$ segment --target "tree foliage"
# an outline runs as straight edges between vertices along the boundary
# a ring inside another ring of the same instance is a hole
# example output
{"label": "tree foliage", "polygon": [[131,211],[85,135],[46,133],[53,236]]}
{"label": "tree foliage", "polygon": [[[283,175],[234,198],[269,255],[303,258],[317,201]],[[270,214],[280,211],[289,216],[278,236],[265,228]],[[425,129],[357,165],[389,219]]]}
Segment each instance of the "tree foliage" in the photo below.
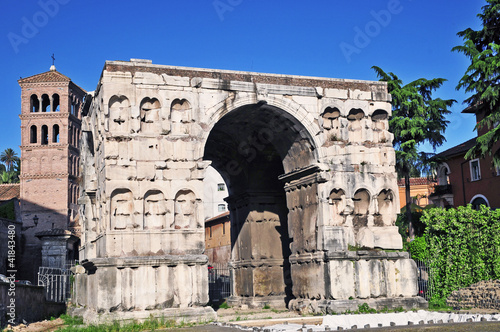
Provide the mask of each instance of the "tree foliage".
{"label": "tree foliage", "polygon": [[432,93],[440,87],[446,80],[442,78],[429,79],[421,78],[404,85],[402,81],[392,72],[387,73],[375,65],[373,68],[380,80],[388,83],[388,91],[392,96],[392,116],[389,122],[389,129],[394,135],[393,143],[396,154],[396,170],[400,176],[405,178],[407,210],[407,216],[410,226],[410,237],[413,237],[413,230],[411,221],[409,183],[410,173],[414,167],[425,169],[430,154],[418,152],[419,144],[428,143],[435,149],[445,141],[444,132],[449,122],[444,117],[450,113],[449,109],[455,101],[451,99],[432,98]]}
{"label": "tree foliage", "polygon": [[463,287],[467,287],[481,280],[496,279],[500,278],[500,210],[492,210],[482,204],[480,210],[475,210],[469,205],[447,210],[439,208],[424,210],[421,220],[427,225],[424,235],[427,251],[420,249],[422,255],[430,260],[431,276],[435,292],[433,301],[448,297],[452,291]]}
{"label": "tree foliage", "polygon": [[13,149],[9,148],[0,154],[0,162],[4,163],[0,165],[0,184],[5,183],[15,183],[19,182],[20,168],[20,160],[16,153]]}
{"label": "tree foliage", "polygon": [[[465,40],[463,45],[454,47],[452,51],[457,51],[467,56],[471,62],[464,75],[457,86],[457,90],[463,88],[473,94],[464,101],[477,112],[483,112],[486,116],[476,125],[476,129],[488,128],[488,132],[478,137],[475,146],[467,152],[466,158],[483,157],[492,152],[493,144],[500,139],[500,130],[499,126],[500,118],[500,0],[486,0],[487,4],[482,7],[482,12],[477,15],[481,20],[482,28],[478,30],[467,28],[457,34]],[[493,155],[495,165],[500,165],[500,155]]]}
{"label": "tree foliage", "polygon": [[13,168],[16,162],[19,161],[19,158],[14,150],[10,148],[8,148],[0,154],[0,160],[6,167],[7,171],[12,171]]}

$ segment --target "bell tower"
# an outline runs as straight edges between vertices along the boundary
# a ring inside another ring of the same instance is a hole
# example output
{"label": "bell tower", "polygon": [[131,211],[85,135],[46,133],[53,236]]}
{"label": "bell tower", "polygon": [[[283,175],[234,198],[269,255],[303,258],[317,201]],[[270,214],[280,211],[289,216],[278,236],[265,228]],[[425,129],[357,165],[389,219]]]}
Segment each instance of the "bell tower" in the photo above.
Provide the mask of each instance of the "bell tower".
{"label": "bell tower", "polygon": [[[21,90],[21,173],[20,177],[21,199],[21,211],[25,241],[21,266],[32,266],[35,270],[27,273],[27,277],[32,280],[31,273],[35,275],[42,261],[41,242],[35,235],[57,233],[73,234],[79,236],[78,211],[77,201],[79,168],[79,139],[81,127],[81,108],[86,92],[67,77],[57,71],[53,64],[49,71],[18,80]],[[73,254],[70,248],[65,259],[72,259]]]}

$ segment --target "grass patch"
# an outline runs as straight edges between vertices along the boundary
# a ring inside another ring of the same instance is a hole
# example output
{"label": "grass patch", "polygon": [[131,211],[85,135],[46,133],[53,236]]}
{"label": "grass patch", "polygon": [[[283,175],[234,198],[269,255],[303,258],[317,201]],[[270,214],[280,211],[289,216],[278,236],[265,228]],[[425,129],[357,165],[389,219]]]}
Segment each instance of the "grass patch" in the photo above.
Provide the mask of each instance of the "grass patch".
{"label": "grass patch", "polygon": [[265,304],[263,307],[263,309],[271,309],[270,305],[269,304]]}
{"label": "grass patch", "polygon": [[230,307],[226,301],[225,301],[219,305],[219,308],[223,309],[227,309],[230,308]]}
{"label": "grass patch", "polygon": [[429,299],[429,309],[435,311],[449,311],[454,309],[446,304],[446,300],[445,298],[441,298],[431,297],[431,299]]}
{"label": "grass patch", "polygon": [[367,303],[362,303],[364,304],[358,305],[358,309],[359,313],[376,313],[377,311],[376,309],[372,308],[369,307]]}
{"label": "grass patch", "polygon": [[61,317],[66,325],[55,332],[127,332],[131,332],[154,331],[159,329],[174,328],[191,327],[202,323],[191,323],[183,322],[177,323],[174,319],[156,318],[152,317],[141,323],[135,321],[127,324],[122,325],[116,321],[110,324],[94,325],[83,326],[83,320],[79,317],[74,317],[67,315],[62,315]]}

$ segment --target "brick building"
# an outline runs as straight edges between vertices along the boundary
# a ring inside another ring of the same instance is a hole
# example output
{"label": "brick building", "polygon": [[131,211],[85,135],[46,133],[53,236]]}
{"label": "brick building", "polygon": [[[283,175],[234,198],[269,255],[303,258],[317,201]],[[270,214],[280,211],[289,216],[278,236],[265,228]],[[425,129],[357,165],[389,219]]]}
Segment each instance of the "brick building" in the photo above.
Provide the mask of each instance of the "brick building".
{"label": "brick building", "polygon": [[228,211],[209,219],[205,220],[205,253],[208,257],[210,265],[218,263],[222,264],[226,264],[230,261],[231,255],[231,229],[230,212]]}
{"label": "brick building", "polygon": [[[410,195],[412,199],[412,203],[414,203],[419,206],[424,207],[432,202],[429,201],[429,197],[432,193],[436,183],[430,179],[423,177],[418,178],[410,178]],[[405,187],[404,179],[400,179],[398,182],[400,202],[400,209],[406,206],[406,202]]]}
{"label": "brick building", "polygon": [[[477,137],[476,137],[440,153],[436,156],[441,162],[437,171],[438,184],[430,198],[436,206],[447,207],[455,207],[470,204],[477,207],[482,204],[486,205],[492,208],[500,208],[500,194],[498,189],[500,186],[500,169],[493,166],[492,157],[487,155],[485,158],[477,158],[469,160],[464,158],[467,151],[475,145]],[[477,123],[485,117],[485,111],[470,107],[461,112],[466,113],[475,114]],[[491,152],[496,155],[500,155],[500,142],[496,142]],[[484,135],[488,130],[488,128],[481,128],[478,132],[478,136]]]}
{"label": "brick building", "polygon": [[[77,235],[79,234],[77,201],[78,189],[79,138],[81,127],[81,107],[86,92],[67,77],[56,70],[52,65],[49,71],[18,80],[21,90],[21,169],[20,182],[21,216],[24,228],[34,225],[37,220],[38,225],[23,232],[23,257],[20,272],[23,278],[34,281],[38,268],[42,262],[41,251],[41,241],[36,236],[37,232],[43,234],[52,229],[69,230]],[[76,251],[72,248],[68,248],[68,259],[75,258]]]}

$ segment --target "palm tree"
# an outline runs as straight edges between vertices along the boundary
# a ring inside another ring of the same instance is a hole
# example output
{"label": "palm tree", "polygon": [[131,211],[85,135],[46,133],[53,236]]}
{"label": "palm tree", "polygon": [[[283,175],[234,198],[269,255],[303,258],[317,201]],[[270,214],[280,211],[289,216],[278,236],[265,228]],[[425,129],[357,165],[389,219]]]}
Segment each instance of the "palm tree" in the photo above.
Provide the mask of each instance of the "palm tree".
{"label": "palm tree", "polygon": [[12,172],[2,172],[0,176],[0,184],[4,184],[13,183],[15,182],[15,174]]}
{"label": "palm tree", "polygon": [[19,160],[19,158],[14,150],[8,147],[5,151],[0,154],[0,161],[4,163],[7,169],[7,171],[11,171],[13,166],[15,162]]}

